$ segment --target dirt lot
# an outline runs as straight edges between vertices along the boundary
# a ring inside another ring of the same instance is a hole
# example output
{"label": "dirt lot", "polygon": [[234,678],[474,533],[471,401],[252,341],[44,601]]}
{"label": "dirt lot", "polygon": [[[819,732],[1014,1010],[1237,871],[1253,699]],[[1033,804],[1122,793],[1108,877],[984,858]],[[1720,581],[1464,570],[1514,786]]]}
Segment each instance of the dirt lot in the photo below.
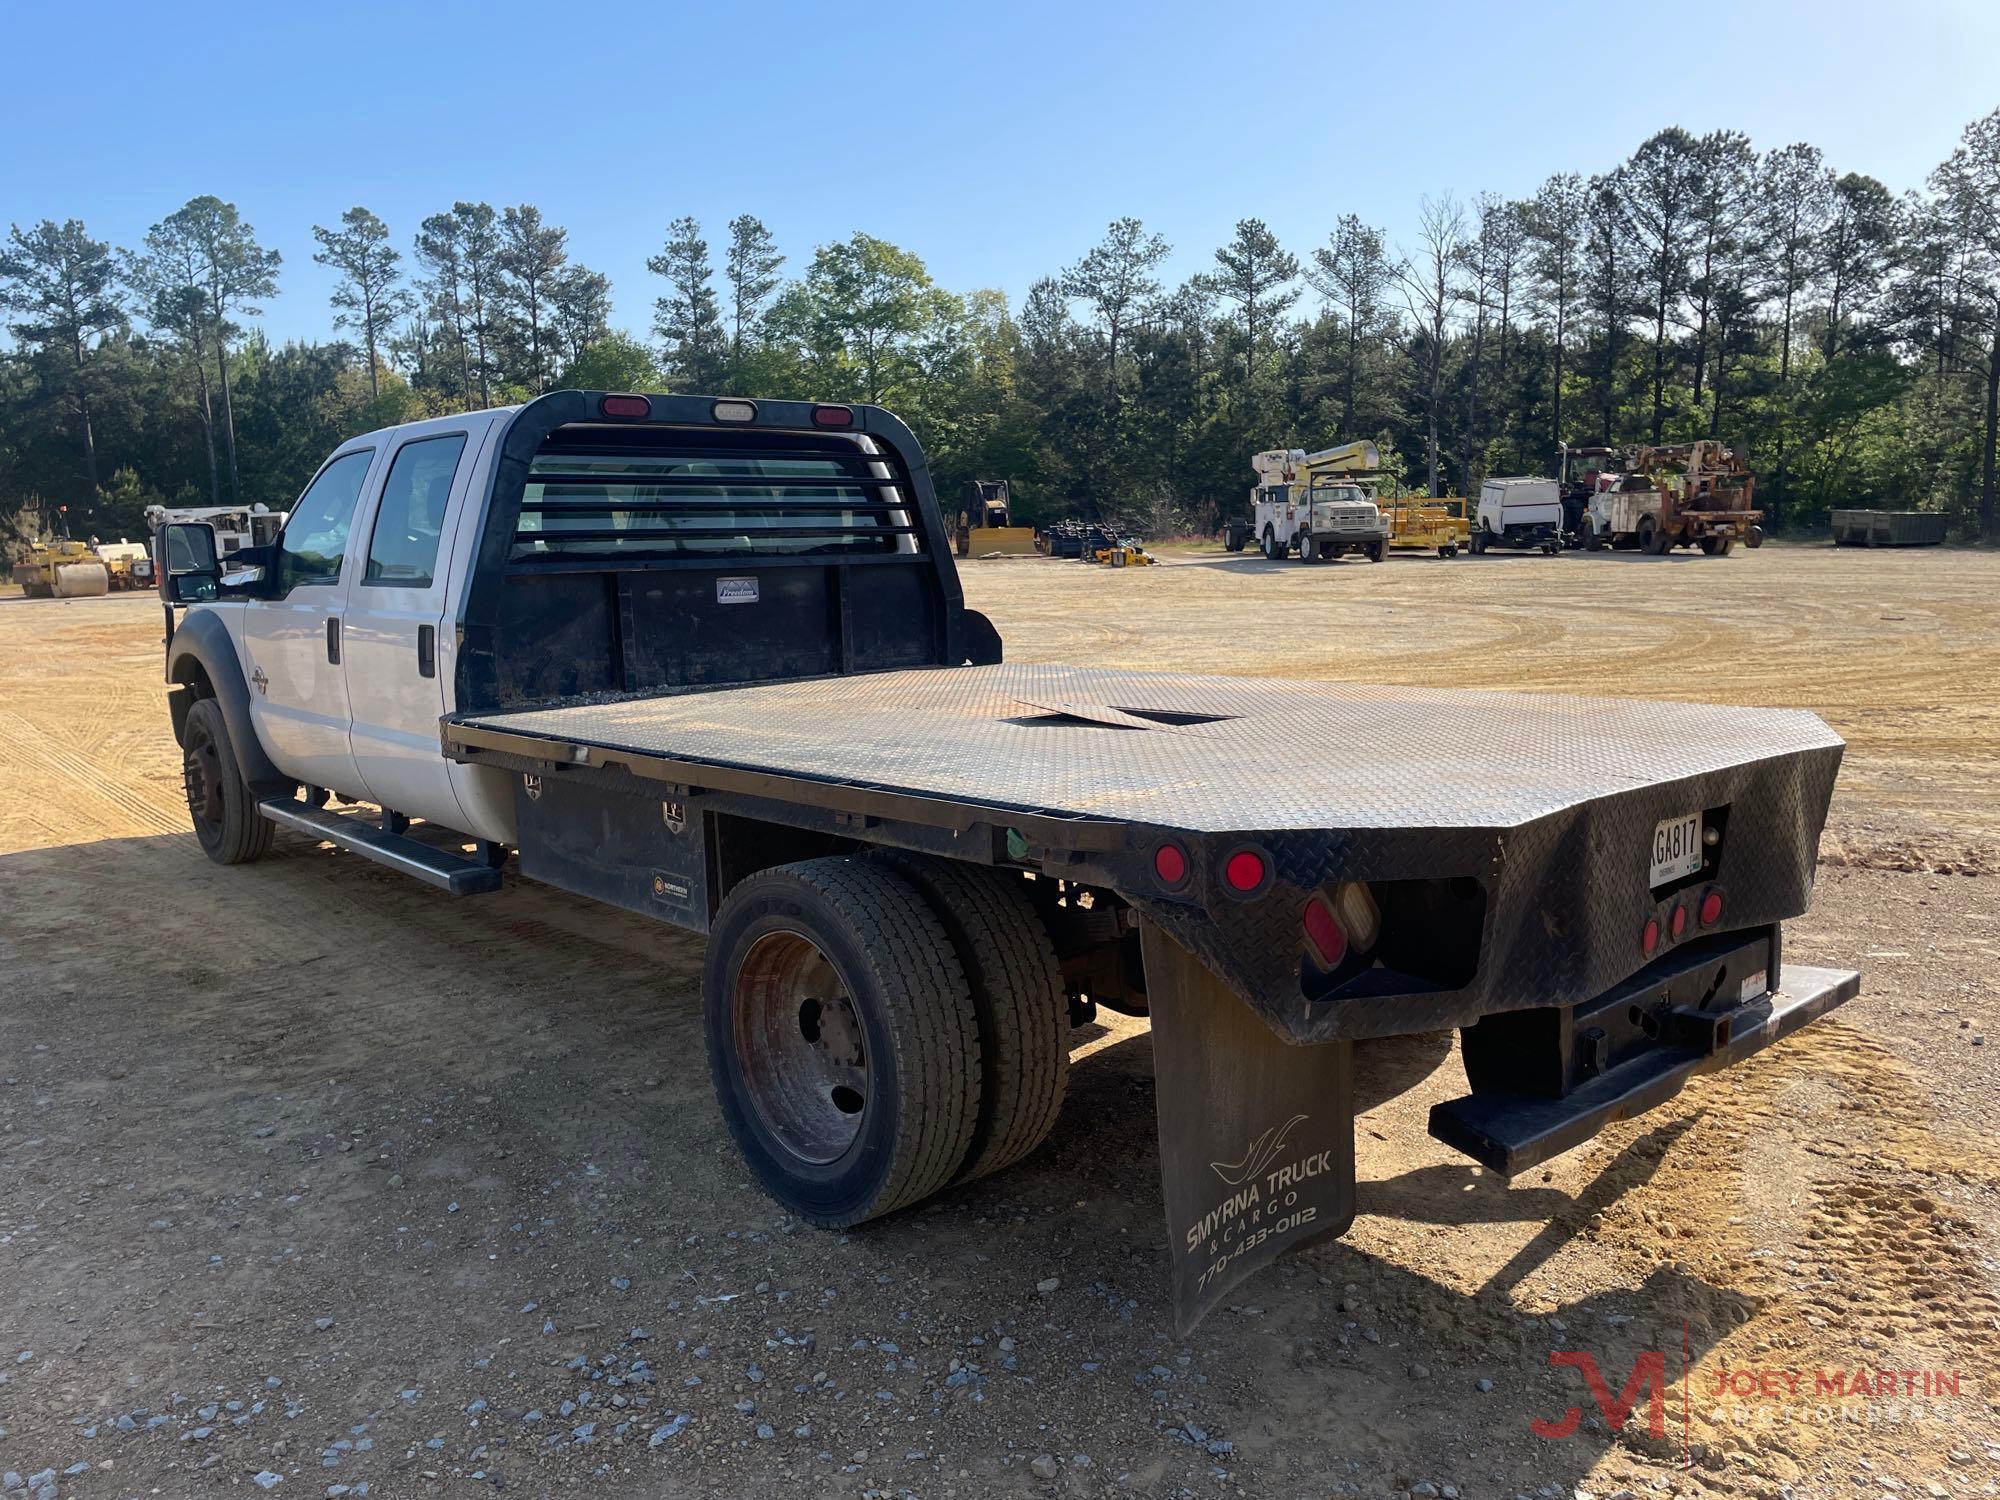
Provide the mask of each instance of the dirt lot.
{"label": "dirt lot", "polygon": [[[1733,557],[1404,559],[1309,568],[1196,552],[1122,574],[1041,560],[967,564],[967,595],[999,623],[1014,659],[1695,698],[1816,708],[1850,740],[1814,912],[1791,928],[1790,956],[1865,969],[1865,994],[1829,1021],[1512,1185],[1478,1171],[1422,1133],[1427,1105],[1454,1090],[1446,1037],[1363,1049],[1362,1214],[1352,1234],[1263,1274],[1186,1343],[1171,1337],[1144,1024],[1119,1019],[1081,1035],[1071,1098],[1055,1139],[1020,1168],[844,1237],[793,1226],[751,1187],[710,1102],[696,1012],[700,941],[529,883],[460,903],[290,836],[264,865],[224,871],[204,861],[187,828],[158,679],[158,610],[148,599],[0,603],[0,1226],[0,1469],[35,1493],[182,1496],[260,1483],[283,1494],[747,1494],[1552,1495],[1994,1494],[2000,1470],[2000,1228],[1993,1065],[2000,1043],[2000,554],[1771,548]],[[1617,1434],[1555,1351],[1589,1351],[1615,1395],[1647,1350],[1664,1356],[1663,1435],[1649,1434],[1647,1394]],[[1818,1384],[1928,1371],[1844,1401]],[[1532,1433],[1579,1407],[1571,1436]]]}

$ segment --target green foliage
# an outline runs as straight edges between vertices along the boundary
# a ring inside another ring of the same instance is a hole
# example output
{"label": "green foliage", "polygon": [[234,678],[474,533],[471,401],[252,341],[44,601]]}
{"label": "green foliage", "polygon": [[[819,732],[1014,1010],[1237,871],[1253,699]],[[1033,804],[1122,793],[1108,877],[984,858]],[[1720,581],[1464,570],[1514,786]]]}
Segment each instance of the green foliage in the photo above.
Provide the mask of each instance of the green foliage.
{"label": "green foliage", "polygon": [[639,341],[623,333],[607,333],[585,348],[559,375],[559,386],[563,388],[623,392],[662,393],[669,389],[668,379],[660,369],[651,351]]}
{"label": "green foliage", "polygon": [[[1838,172],[1802,142],[1759,155],[1738,132],[1662,129],[1602,176],[1554,175],[1527,201],[1424,199],[1407,245],[1347,213],[1300,259],[1258,219],[1242,219],[1206,271],[1174,286],[1159,279],[1171,247],[1137,217],[1123,217],[1012,307],[998,292],[941,288],[913,251],[861,232],[819,247],[791,280],[768,228],[752,214],[734,216],[715,257],[694,218],[675,218],[654,258],[658,350],[611,326],[609,281],[569,258],[566,233],[532,206],[457,201],[418,224],[409,287],[389,227],[358,206],[318,233],[321,260],[340,271],[335,324],[355,341],[272,346],[244,329],[277,286],[278,260],[222,198],[199,196],[155,224],[138,250],[113,252],[74,221],[15,228],[0,250],[0,287],[14,346],[0,350],[0,513],[54,502],[124,514],[141,494],[288,502],[334,443],[373,426],[532,397],[555,384],[873,402],[892,407],[919,433],[947,502],[966,478],[1008,478],[1023,518],[1079,514],[1209,526],[1243,502],[1253,449],[1374,436],[1395,481],[1467,493],[1489,472],[1550,472],[1561,443],[1727,438],[1747,448],[1765,510],[1779,524],[1810,523],[1843,503],[1936,507],[1990,536],[2000,530],[2000,111],[1972,125],[1922,190],[1898,199],[1867,175]],[[95,500],[100,452],[113,479]]]}

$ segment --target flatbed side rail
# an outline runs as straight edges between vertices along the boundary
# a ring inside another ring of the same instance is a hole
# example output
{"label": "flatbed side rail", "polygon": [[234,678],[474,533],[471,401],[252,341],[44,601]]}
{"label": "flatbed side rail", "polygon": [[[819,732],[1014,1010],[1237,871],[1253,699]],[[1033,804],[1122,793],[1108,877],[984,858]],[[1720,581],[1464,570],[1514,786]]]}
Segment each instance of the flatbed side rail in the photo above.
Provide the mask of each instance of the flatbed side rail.
{"label": "flatbed side rail", "polygon": [[859,829],[870,819],[895,820],[960,833],[980,825],[997,825],[1017,831],[1027,841],[1050,849],[1086,853],[1113,853],[1125,850],[1131,842],[1131,825],[1123,820],[1024,808],[1008,804],[892,791],[874,785],[795,775],[654,754],[504,729],[450,717],[441,726],[443,753],[461,762],[553,774],[572,769],[612,769],[664,786],[663,796],[706,790],[819,808],[855,820]]}

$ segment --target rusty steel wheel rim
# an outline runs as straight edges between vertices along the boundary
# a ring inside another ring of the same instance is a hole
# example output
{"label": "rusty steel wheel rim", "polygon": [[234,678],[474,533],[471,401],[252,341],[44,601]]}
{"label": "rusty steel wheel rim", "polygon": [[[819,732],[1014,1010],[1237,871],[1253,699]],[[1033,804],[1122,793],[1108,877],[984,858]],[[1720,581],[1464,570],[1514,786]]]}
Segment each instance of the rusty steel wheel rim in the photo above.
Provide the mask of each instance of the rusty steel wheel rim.
{"label": "rusty steel wheel rim", "polygon": [[862,1025],[847,985],[832,962],[812,940],[792,930],[762,934],[751,946],[738,969],[730,999],[735,1051],[748,1097],[767,1133],[788,1153],[805,1163],[824,1167],[844,1157],[859,1136],[872,1089]]}

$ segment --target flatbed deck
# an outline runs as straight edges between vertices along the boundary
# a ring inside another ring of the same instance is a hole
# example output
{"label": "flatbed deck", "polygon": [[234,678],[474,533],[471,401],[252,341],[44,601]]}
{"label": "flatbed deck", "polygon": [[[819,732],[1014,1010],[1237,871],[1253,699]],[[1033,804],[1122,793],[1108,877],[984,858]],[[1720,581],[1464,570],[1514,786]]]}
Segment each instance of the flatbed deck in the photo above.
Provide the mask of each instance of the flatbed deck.
{"label": "flatbed deck", "polygon": [[689,691],[456,717],[445,724],[446,749],[471,746],[568,763],[601,763],[606,754],[796,780],[800,787],[849,787],[1069,819],[1132,822],[1191,831],[1512,828],[1601,797],[1804,752],[1838,750],[1842,741],[1809,712],[1483,691],[1442,690],[1010,664],[910,670]]}

